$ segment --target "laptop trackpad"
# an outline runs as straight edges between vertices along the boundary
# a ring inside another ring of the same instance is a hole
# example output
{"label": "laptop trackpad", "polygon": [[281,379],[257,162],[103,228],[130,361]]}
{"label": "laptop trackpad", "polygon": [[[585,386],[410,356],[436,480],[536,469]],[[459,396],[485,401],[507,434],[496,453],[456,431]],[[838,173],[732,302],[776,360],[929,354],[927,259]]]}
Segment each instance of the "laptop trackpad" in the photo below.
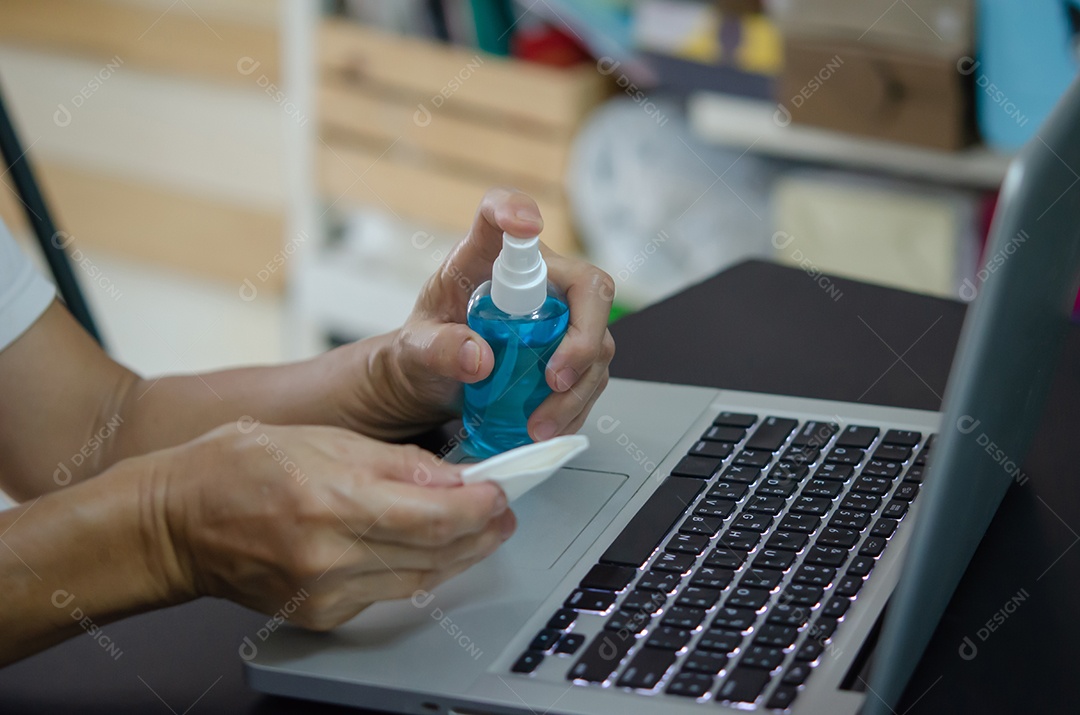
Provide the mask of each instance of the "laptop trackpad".
{"label": "laptop trackpad", "polygon": [[513,503],[512,508],[518,520],[517,532],[499,549],[513,559],[518,568],[529,570],[545,570],[551,568],[628,478],[623,474],[571,468],[563,468]]}

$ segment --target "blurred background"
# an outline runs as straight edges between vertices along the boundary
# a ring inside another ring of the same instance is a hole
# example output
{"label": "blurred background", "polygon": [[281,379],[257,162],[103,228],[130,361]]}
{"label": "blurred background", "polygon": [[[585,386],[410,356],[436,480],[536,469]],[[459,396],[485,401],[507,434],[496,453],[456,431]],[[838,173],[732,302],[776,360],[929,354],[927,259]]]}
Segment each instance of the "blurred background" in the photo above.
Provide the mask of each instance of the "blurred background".
{"label": "blurred background", "polygon": [[[616,277],[619,314],[634,311],[748,257],[790,263],[833,292],[826,272],[969,301],[994,261],[981,253],[999,186],[1012,153],[1033,133],[1076,72],[1075,40],[1080,9],[1070,0],[651,0],[5,0],[0,5],[0,86],[57,220],[82,285],[114,356],[147,375],[301,357],[401,325],[421,284],[466,229],[487,186],[512,184],[536,197],[546,220],[543,240],[560,251],[584,255]],[[0,216],[36,255],[19,200],[0,176]]]}

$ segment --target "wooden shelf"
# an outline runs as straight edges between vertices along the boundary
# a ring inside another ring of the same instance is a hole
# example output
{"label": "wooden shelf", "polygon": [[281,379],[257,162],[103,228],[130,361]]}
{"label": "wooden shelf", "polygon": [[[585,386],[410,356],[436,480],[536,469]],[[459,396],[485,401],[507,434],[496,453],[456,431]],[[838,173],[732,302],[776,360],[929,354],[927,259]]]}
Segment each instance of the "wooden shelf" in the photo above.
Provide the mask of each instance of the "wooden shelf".
{"label": "wooden shelf", "polygon": [[857,137],[827,130],[794,124],[784,125],[773,118],[778,108],[775,103],[703,92],[691,96],[688,103],[688,115],[691,127],[699,138],[707,142],[741,148],[777,157],[851,168],[872,170],[937,183],[983,189],[996,189],[1004,177],[1011,158],[980,146],[957,152],[946,152]]}

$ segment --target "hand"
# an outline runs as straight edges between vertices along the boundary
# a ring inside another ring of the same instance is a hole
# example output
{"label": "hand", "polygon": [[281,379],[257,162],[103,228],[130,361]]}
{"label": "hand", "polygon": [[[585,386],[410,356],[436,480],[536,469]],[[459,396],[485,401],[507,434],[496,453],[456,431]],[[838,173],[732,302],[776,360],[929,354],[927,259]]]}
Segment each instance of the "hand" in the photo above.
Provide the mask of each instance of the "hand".
{"label": "hand", "polygon": [[270,615],[291,603],[296,607],[289,621],[323,631],[346,621],[375,601],[405,597],[429,589],[492,553],[515,530],[515,519],[500,488],[489,482],[461,486],[460,467],[443,462],[416,447],[387,445],[336,427],[278,427],[243,421],[221,427],[190,443],[157,454],[164,479],[164,505],[153,510],[164,520],[171,547],[164,556],[180,585],[175,591],[226,598]]}
{"label": "hand", "polygon": [[[381,401],[384,422],[408,428],[412,431],[447,420],[461,408],[461,383],[474,383],[487,377],[494,367],[494,355],[489,345],[466,325],[467,304],[474,290],[491,276],[492,265],[501,250],[503,231],[522,238],[539,234],[544,226],[536,202],[521,192],[495,188],[485,195],[470,231],[426,283],[406,324],[398,331],[386,353],[385,388]],[[545,377],[553,392],[532,414],[527,428],[535,441],[578,431],[609,380],[608,367],[616,348],[607,327],[615,286],[610,276],[586,262],[561,256],[546,247],[542,248],[550,280],[565,292],[571,313],[567,334],[549,361]]]}

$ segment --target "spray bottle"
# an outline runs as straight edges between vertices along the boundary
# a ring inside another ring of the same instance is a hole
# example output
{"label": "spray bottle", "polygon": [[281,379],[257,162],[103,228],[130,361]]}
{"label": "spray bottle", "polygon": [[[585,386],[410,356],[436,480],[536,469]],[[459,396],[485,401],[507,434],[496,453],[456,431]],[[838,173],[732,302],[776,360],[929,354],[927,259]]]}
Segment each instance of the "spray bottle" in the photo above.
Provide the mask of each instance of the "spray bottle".
{"label": "spray bottle", "polygon": [[474,456],[489,456],[532,442],[527,430],[527,421],[532,412],[552,392],[545,379],[546,364],[564,336],[568,326],[569,312],[564,295],[547,281],[547,267],[541,255],[539,237],[517,238],[504,233],[502,250],[493,265],[492,278],[476,289],[468,304],[467,324],[493,348],[494,366],[488,378],[464,387],[464,423],[469,436],[465,446]]}

